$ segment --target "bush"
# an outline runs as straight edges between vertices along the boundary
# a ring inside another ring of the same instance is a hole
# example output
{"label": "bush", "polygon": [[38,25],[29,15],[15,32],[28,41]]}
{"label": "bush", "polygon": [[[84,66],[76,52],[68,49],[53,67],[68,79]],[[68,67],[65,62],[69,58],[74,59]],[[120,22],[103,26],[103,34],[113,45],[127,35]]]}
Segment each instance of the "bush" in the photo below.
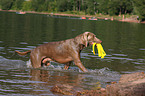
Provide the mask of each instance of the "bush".
{"label": "bush", "polygon": [[139,17],[140,21],[144,21],[145,19],[145,0],[134,0],[134,8],[135,6],[134,10],[135,8],[135,12],[138,16],[139,14]]}
{"label": "bush", "polygon": [[12,9],[17,10],[21,10],[22,9],[22,5],[25,0],[17,0],[13,1]]}
{"label": "bush", "polygon": [[22,10],[27,11],[31,11],[31,1],[24,1],[22,5]]}
{"label": "bush", "polygon": [[13,0],[2,0],[0,1],[1,3],[1,8],[4,10],[10,10],[11,9],[13,4]]}

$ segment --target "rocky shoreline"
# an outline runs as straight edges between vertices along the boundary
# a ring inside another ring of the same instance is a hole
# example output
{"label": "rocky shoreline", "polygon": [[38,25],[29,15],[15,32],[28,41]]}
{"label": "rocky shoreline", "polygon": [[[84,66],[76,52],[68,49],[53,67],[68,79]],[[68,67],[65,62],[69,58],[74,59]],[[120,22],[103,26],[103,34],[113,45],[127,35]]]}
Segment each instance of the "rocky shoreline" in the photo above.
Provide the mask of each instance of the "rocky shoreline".
{"label": "rocky shoreline", "polygon": [[114,82],[113,82],[109,85],[106,86],[106,88],[101,88],[97,90],[84,90],[80,92],[76,91],[74,91],[72,86],[67,85],[63,84],[65,85],[56,85],[51,88],[51,90],[54,94],[58,93],[57,94],[69,95],[82,96],[145,96],[145,73],[143,72],[139,72],[135,73],[127,74],[122,75],[118,83]]}
{"label": "rocky shoreline", "polygon": [[109,85],[106,87],[106,94],[109,96],[145,96],[145,73],[143,72],[136,72],[138,73],[126,74],[122,75],[118,83]]}
{"label": "rocky shoreline", "polygon": [[[25,13],[29,13],[38,14],[47,14],[51,16],[65,16],[72,17],[70,16],[75,17],[79,17],[92,18],[94,18],[101,19],[114,21],[113,20],[124,22],[128,22],[139,23],[144,23],[145,25],[145,20],[144,22],[140,22],[135,18],[127,18],[117,19],[114,17],[105,17],[101,16],[103,17],[98,16],[84,15],[70,14],[59,13],[55,13],[41,12],[29,11],[25,11]],[[17,10],[4,10],[0,9],[0,11],[13,12],[20,12]],[[90,19],[92,20],[94,20],[92,19]],[[95,20],[97,19],[94,19]]]}

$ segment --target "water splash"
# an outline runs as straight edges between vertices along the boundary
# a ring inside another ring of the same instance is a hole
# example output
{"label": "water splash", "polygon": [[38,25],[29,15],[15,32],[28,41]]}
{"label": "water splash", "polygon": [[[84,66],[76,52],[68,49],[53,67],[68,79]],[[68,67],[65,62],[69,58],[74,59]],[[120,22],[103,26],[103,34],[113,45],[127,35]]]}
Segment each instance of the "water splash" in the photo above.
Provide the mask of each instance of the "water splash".
{"label": "water splash", "polygon": [[13,60],[7,59],[1,56],[0,57],[0,62],[1,68],[7,69],[11,69],[15,68],[13,69],[18,68],[27,68],[24,66],[26,66],[24,61],[20,60]]}
{"label": "water splash", "polygon": [[32,68],[32,65],[30,59],[27,61],[26,60],[26,64],[27,68]]}
{"label": "water splash", "polygon": [[[115,71],[111,71],[110,69],[106,67],[99,69],[93,69],[95,70],[91,69],[88,69],[88,72],[84,72],[80,70],[77,66],[70,66],[68,70],[64,70],[63,67],[64,69],[64,64],[59,64],[55,62],[49,62],[52,63],[48,66],[47,66],[40,68],[40,69],[44,70],[42,69],[47,70],[56,70],[54,71],[58,70],[57,71],[74,72],[85,74],[99,75],[112,76],[114,77],[114,74],[120,74],[116,72]],[[28,68],[32,68],[31,61],[30,60],[26,62],[26,64]]]}

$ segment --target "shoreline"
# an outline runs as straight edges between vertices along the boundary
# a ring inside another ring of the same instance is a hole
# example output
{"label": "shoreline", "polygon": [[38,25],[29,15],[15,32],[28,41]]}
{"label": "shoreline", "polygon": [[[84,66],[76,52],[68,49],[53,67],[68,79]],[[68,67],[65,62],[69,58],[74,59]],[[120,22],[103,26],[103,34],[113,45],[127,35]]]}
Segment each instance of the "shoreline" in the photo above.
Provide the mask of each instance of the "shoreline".
{"label": "shoreline", "polygon": [[[57,16],[61,16],[76,17],[80,17],[81,19],[81,16],[83,20],[84,19],[88,18],[88,19],[92,20],[101,19],[114,21],[114,20],[122,22],[138,23],[145,24],[145,21],[141,22],[139,22],[136,18],[130,18],[132,17],[128,18],[124,18],[124,14],[123,16],[115,16],[101,15],[103,16],[99,15],[82,15],[74,14],[70,14],[63,12],[65,13],[53,13],[43,12],[29,11],[24,11],[25,13],[24,14],[30,13],[33,14],[46,14],[52,16],[50,15],[54,16],[52,15]],[[4,10],[0,9],[0,11],[5,12],[20,12],[20,10]],[[95,19],[90,19],[91,18],[97,18]],[[133,17],[133,15],[131,16]],[[135,15],[134,17],[136,17]]]}

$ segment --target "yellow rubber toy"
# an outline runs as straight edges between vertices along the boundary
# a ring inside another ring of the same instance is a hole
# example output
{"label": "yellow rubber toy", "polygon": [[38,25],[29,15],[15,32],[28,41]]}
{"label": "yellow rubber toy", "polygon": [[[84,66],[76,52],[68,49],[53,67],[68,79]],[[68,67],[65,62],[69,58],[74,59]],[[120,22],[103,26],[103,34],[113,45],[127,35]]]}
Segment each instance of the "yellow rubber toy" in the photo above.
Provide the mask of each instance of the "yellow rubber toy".
{"label": "yellow rubber toy", "polygon": [[98,56],[102,58],[105,58],[103,57],[107,55],[106,54],[101,44],[93,43],[93,47],[92,47],[94,55],[95,55],[95,45],[97,45],[98,52]]}

